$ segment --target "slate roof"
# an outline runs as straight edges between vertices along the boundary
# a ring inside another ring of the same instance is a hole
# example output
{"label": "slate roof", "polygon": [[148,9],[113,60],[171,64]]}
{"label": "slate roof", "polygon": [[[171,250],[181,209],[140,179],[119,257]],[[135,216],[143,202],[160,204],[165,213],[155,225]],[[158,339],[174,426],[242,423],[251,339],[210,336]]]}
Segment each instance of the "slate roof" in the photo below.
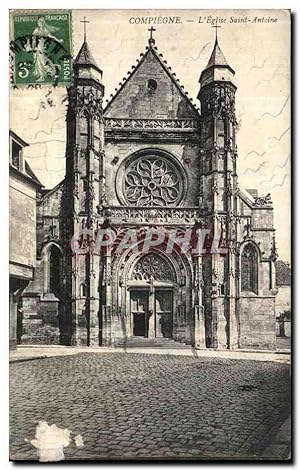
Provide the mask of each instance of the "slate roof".
{"label": "slate roof", "polygon": [[207,65],[204,70],[206,70],[212,67],[225,67],[229,68],[234,74],[234,71],[228,63],[218,43],[217,37],[215,41],[214,47]]}
{"label": "slate roof", "polygon": [[74,62],[74,65],[79,65],[90,66],[90,65],[94,67],[98,70],[102,72],[98,65],[97,64],[92,54],[86,41],[84,41],[78,54]]}
{"label": "slate roof", "polygon": [[31,168],[28,162],[25,159],[25,171],[28,176],[38,184],[42,187],[44,186],[42,184]]}
{"label": "slate roof", "polygon": [[223,65],[228,66],[227,60],[226,59],[218,43],[217,39],[216,39],[213,50],[206,68],[208,68],[215,65]]}
{"label": "slate roof", "polygon": [[56,185],[53,188],[49,189],[44,188],[41,192],[42,197],[41,199],[43,200],[51,195],[61,187],[62,187],[65,181],[65,179],[64,179],[61,181]]}

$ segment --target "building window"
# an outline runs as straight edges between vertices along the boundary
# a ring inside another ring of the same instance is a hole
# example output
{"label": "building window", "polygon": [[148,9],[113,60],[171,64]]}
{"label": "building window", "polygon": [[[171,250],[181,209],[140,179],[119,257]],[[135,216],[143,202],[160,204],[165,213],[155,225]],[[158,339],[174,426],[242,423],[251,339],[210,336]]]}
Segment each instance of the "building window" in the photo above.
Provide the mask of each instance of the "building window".
{"label": "building window", "polygon": [[61,277],[60,278],[61,268],[61,253],[59,249],[54,245],[53,245],[50,250],[49,255],[49,291],[58,297],[60,293]]}
{"label": "building window", "polygon": [[80,286],[80,297],[82,298],[86,297],[86,284],[84,283],[83,282]]}
{"label": "building window", "polygon": [[157,88],[157,84],[156,80],[152,79],[149,79],[147,83],[147,88],[149,92],[150,94],[151,92],[151,94],[155,92]]}
{"label": "building window", "polygon": [[242,291],[246,291],[251,292],[258,293],[258,259],[257,252],[253,244],[247,244],[244,248],[242,253],[241,260],[241,287]]}
{"label": "building window", "polygon": [[12,141],[12,165],[19,170],[21,169],[21,157],[22,147],[14,141]]}
{"label": "building window", "polygon": [[175,206],[181,201],[183,193],[183,179],[176,165],[168,159],[157,155],[145,155],[134,160],[129,164],[125,172],[123,184],[123,189],[127,204],[134,206]]}

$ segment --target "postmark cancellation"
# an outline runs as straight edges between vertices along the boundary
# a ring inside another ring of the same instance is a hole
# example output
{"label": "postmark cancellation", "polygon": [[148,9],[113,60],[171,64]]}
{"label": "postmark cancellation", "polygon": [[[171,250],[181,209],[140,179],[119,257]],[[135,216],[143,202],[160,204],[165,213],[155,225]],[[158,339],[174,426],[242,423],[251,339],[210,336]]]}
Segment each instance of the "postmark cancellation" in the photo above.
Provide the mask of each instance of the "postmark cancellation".
{"label": "postmark cancellation", "polygon": [[40,12],[10,12],[10,39],[11,63],[12,67],[11,80],[14,86],[43,85],[66,85],[72,81],[72,24],[71,11],[48,12],[45,10]]}

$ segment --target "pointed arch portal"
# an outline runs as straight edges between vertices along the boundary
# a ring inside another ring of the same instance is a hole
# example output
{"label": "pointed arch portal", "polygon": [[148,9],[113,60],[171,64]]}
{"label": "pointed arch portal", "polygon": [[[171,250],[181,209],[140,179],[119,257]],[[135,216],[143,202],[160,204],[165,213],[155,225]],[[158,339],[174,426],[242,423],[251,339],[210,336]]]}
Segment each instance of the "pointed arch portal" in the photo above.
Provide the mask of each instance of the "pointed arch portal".
{"label": "pointed arch portal", "polygon": [[174,287],[176,283],[176,275],[173,267],[169,260],[161,255],[156,253],[149,253],[139,258],[134,264],[131,271],[130,281],[131,285],[130,292],[130,312],[132,327],[132,334],[134,337],[171,338],[173,333]]}

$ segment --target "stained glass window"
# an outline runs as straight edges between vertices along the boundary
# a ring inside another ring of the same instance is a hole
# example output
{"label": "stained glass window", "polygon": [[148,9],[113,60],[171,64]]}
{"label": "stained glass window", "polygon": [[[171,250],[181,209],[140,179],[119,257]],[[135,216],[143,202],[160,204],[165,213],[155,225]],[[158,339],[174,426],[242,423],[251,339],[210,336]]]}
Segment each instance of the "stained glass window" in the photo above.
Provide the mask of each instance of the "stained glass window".
{"label": "stained glass window", "polygon": [[255,248],[252,244],[247,244],[244,248],[242,252],[241,261],[241,285],[242,291],[248,291],[258,293],[258,259],[257,252]]}
{"label": "stained glass window", "polygon": [[49,265],[50,263],[49,269],[50,273],[49,274],[49,291],[57,296],[59,295],[60,291],[60,285],[61,281],[60,277],[61,259],[61,254],[59,249],[54,245],[53,245],[50,250],[49,255]]}
{"label": "stained glass window", "polygon": [[128,167],[125,172],[123,189],[126,200],[129,205],[138,206],[176,206],[182,198],[183,188],[183,182],[179,171],[175,165],[170,161],[162,157],[151,155],[145,157],[141,157],[133,161]]}

